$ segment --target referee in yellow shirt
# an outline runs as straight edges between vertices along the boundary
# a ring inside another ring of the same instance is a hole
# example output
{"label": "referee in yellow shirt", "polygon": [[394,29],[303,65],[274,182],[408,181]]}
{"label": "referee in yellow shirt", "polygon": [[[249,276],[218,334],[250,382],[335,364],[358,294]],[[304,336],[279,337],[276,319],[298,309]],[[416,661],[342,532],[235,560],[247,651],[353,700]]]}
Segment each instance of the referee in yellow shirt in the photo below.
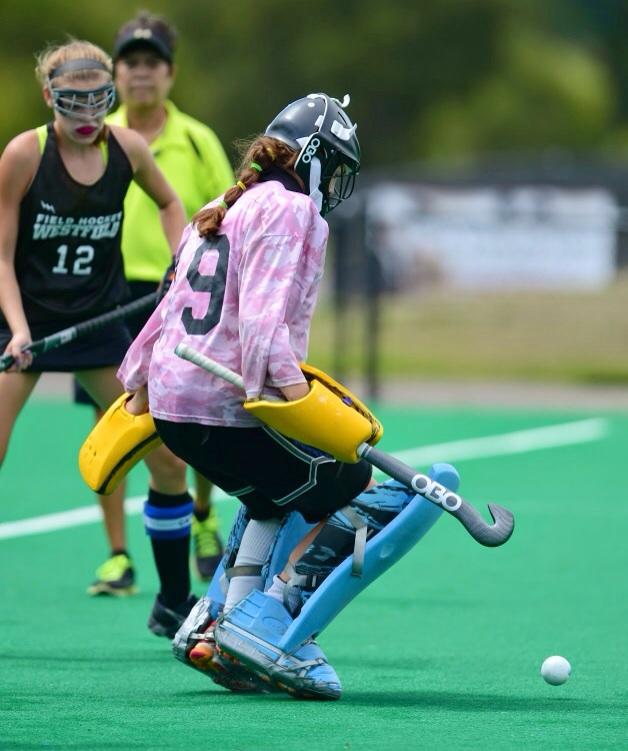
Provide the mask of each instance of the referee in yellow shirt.
{"label": "referee in yellow shirt", "polygon": [[[164,19],[145,12],[141,12],[119,29],[114,42],[115,81],[121,106],[106,120],[110,123],[131,128],[141,134],[148,143],[158,165],[178,195],[189,218],[205,204],[234,184],[232,168],[222,146],[214,132],[207,126],[180,111],[168,98],[175,77],[174,54],[177,33]],[[125,273],[133,300],[155,291],[173,258],[161,229],[157,207],[139,187],[133,184],[129,188],[124,203],[125,218],[122,239]],[[211,484],[195,472],[195,508],[192,529],[194,557],[198,574],[204,580],[210,579],[222,555],[222,544],[218,531],[218,521],[210,498]],[[112,546],[110,557],[97,571],[97,578],[87,591],[92,594],[110,593],[114,582],[128,576],[134,569],[127,549],[123,516],[120,521],[121,529],[108,530]],[[127,321],[132,336],[136,337],[151,311]],[[108,503],[123,503],[125,488],[123,484],[115,491],[120,498],[108,497]],[[88,396],[77,389],[77,401],[92,403]]]}

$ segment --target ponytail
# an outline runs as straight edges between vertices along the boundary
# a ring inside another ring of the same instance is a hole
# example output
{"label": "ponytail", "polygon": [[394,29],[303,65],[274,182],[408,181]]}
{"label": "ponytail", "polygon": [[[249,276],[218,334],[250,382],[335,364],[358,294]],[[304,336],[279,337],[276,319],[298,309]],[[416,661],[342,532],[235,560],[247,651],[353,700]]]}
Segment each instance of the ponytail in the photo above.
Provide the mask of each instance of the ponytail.
{"label": "ponytail", "polygon": [[291,171],[296,161],[297,155],[296,151],[283,142],[265,135],[261,135],[248,144],[240,167],[235,185],[228,189],[225,193],[222,200],[216,205],[208,208],[202,209],[192,217],[192,222],[201,236],[205,237],[216,233],[219,229],[228,209],[241,197],[244,192],[258,181],[261,173],[274,165],[287,171]]}

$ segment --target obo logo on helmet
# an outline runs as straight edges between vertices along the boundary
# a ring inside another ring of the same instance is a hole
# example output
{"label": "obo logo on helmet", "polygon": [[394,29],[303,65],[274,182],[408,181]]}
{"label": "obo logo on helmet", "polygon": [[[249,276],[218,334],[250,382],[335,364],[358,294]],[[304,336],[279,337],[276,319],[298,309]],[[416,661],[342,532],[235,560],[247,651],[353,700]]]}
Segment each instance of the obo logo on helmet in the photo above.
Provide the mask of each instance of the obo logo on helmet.
{"label": "obo logo on helmet", "polygon": [[309,163],[316,153],[321,143],[318,138],[313,138],[307,147],[304,151],[301,157],[301,161],[305,163]]}

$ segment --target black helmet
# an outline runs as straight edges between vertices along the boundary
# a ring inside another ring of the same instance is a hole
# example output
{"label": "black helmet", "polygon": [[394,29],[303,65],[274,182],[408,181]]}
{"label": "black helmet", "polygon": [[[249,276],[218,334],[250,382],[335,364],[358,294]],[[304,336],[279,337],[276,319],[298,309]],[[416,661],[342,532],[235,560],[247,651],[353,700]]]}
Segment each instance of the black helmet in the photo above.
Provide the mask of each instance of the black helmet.
{"label": "black helmet", "polygon": [[355,131],[358,126],[352,123],[344,111],[350,100],[348,94],[341,102],[322,93],[314,93],[293,102],[283,109],[266,128],[265,134],[285,143],[299,152],[294,169],[303,181],[310,196],[314,200],[323,216],[352,194],[360,164],[360,147]]}

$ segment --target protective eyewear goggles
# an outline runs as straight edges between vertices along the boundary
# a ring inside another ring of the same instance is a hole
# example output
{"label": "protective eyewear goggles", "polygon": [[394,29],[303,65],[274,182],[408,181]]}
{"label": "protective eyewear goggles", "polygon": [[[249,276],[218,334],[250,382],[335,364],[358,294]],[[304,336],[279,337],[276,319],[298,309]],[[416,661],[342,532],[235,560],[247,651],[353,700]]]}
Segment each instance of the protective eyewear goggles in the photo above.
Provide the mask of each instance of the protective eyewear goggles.
{"label": "protective eyewear goggles", "polygon": [[97,88],[87,90],[67,88],[57,88],[50,85],[49,89],[52,97],[52,105],[55,111],[70,118],[80,120],[90,120],[104,117],[111,109],[115,102],[115,87],[112,81]]}

